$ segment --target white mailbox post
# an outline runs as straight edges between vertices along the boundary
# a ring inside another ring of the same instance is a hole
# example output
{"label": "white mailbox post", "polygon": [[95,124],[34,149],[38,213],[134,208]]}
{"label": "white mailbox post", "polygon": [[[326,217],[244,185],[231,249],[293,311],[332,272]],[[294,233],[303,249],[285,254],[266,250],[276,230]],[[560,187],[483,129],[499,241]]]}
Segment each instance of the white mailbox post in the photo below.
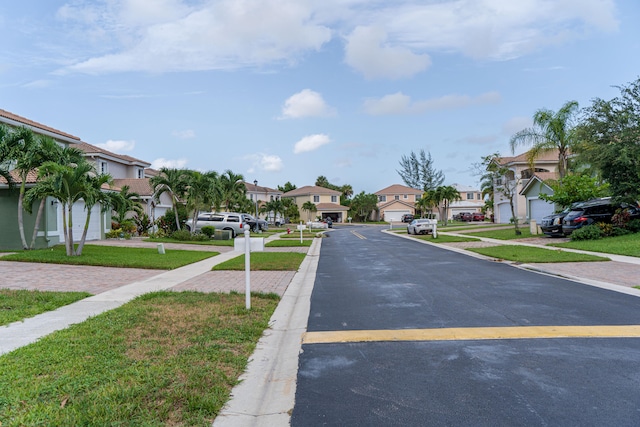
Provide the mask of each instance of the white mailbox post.
{"label": "white mailbox post", "polygon": [[244,239],[234,239],[234,250],[239,251],[244,250],[245,254],[245,300],[246,310],[251,308],[250,294],[251,290],[250,281],[250,252],[257,252],[264,251],[264,238],[250,238],[250,230],[247,228],[244,233]]}

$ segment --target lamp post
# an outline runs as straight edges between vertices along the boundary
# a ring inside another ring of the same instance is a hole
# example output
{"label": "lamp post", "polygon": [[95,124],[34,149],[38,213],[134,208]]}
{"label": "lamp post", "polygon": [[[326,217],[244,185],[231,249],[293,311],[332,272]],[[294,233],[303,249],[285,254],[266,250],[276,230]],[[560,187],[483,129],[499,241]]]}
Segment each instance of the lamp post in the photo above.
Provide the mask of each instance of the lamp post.
{"label": "lamp post", "polygon": [[258,179],[254,180],[254,184],[256,188],[255,187],[256,195],[255,205],[256,213],[256,219],[258,219],[258,192],[257,187],[258,181],[256,180]]}

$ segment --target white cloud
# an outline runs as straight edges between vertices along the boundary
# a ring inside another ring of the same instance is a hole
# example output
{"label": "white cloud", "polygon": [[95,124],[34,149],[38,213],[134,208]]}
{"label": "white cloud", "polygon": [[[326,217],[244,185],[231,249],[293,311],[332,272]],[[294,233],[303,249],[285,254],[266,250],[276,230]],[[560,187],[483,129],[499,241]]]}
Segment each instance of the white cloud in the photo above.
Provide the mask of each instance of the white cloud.
{"label": "white cloud", "polygon": [[325,145],[331,142],[329,136],[324,134],[315,134],[313,135],[306,136],[296,143],[294,147],[294,153],[297,154],[316,150]]}
{"label": "white cloud", "polygon": [[499,93],[495,92],[488,92],[475,97],[467,95],[446,95],[438,98],[434,98],[426,100],[412,101],[411,97],[400,92],[388,95],[381,98],[372,98],[364,101],[364,109],[367,114],[378,116],[381,115],[400,115],[419,114],[431,111],[458,109],[479,105],[495,104],[501,102],[501,97]]}
{"label": "white cloud", "polygon": [[120,153],[124,152],[131,151],[135,148],[135,141],[117,140],[109,140],[104,143],[96,144],[97,147],[116,153]]}
{"label": "white cloud", "polygon": [[337,34],[345,34],[345,62],[368,78],[399,78],[411,76],[428,68],[431,63],[429,53],[460,54],[477,59],[505,60],[522,56],[546,46],[555,45],[590,36],[594,32],[612,32],[619,28],[615,0],[453,0],[444,1],[398,0],[391,2],[367,2],[360,0],[328,0],[321,2],[290,0],[227,0],[205,1],[181,0],[73,0],[59,8],[57,14],[65,32],[76,43],[63,53],[55,56],[73,64],[64,70],[94,74],[131,71],[159,72],[227,69],[268,66],[274,64],[294,64],[310,52],[318,51]]}
{"label": "white cloud", "polygon": [[393,46],[387,43],[387,35],[384,29],[377,27],[357,27],[347,38],[345,50],[345,62],[350,66],[363,74],[367,79],[388,78],[395,79],[409,77],[427,69],[432,64],[429,56],[425,54],[416,54],[406,47],[400,46]]}
{"label": "white cloud", "polygon": [[284,167],[283,160],[279,156],[275,155],[271,155],[263,153],[258,153],[245,156],[244,159],[252,162],[252,166],[246,171],[249,173],[254,173],[258,171],[269,172],[278,172],[282,171]]}
{"label": "white cloud", "polygon": [[317,117],[323,117],[334,116],[336,113],[334,109],[326,104],[321,94],[309,89],[305,89],[288,98],[285,103],[282,109],[282,114],[281,118],[285,119],[290,118]]}
{"label": "white cloud", "polygon": [[524,117],[513,117],[503,124],[502,129],[503,133],[510,136],[524,129],[532,127],[533,123],[532,118]]}
{"label": "white cloud", "polygon": [[196,135],[194,130],[189,129],[189,130],[176,131],[172,132],[173,136],[179,139],[190,139],[195,138]]}
{"label": "white cloud", "polygon": [[155,169],[159,169],[163,167],[172,168],[179,168],[177,169],[184,168],[187,164],[187,160],[183,158],[181,159],[171,159],[159,158],[152,161],[151,168]]}

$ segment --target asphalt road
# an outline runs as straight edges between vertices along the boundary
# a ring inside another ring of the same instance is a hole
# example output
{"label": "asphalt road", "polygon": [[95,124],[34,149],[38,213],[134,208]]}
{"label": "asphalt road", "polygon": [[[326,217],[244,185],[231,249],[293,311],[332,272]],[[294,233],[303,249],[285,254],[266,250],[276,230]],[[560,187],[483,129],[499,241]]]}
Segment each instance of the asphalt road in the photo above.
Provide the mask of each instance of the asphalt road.
{"label": "asphalt road", "polygon": [[[375,227],[336,228],[323,242],[312,299],[307,334],[300,357],[295,407],[292,415],[291,426],[423,426],[427,425],[520,426],[640,426],[640,338],[609,337],[605,331],[616,325],[640,325],[640,298],[634,297],[528,271],[392,236]],[[517,333],[539,329],[541,336],[506,339],[492,335],[496,326]],[[591,337],[567,338],[553,328],[569,326]],[[417,337],[396,341],[387,336],[397,330],[415,333]],[[444,334],[445,338],[427,339],[433,331]],[[469,340],[464,331],[472,331],[481,337]],[[321,336],[325,341],[314,341],[313,337]],[[362,333],[371,335],[369,339],[362,339]]]}

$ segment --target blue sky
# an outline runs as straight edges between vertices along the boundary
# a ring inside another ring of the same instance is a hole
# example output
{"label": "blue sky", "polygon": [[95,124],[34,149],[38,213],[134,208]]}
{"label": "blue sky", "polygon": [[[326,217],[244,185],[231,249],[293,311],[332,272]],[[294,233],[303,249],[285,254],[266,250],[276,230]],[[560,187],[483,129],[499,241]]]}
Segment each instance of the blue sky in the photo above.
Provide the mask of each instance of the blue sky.
{"label": "blue sky", "polygon": [[556,110],[568,100],[577,100],[583,108],[595,97],[610,99],[619,92],[614,87],[640,78],[640,3],[636,0],[340,0],[20,0],[0,4],[0,108],[75,135],[86,142],[162,166],[242,173],[246,180],[274,188],[289,181],[298,186],[312,185],[320,174],[336,185],[351,184],[355,191],[373,192],[402,181],[396,171],[401,156],[422,149],[431,153],[435,168],[444,171],[446,184],[478,185],[471,166],[495,151],[510,156],[509,137],[529,125],[537,108]]}

